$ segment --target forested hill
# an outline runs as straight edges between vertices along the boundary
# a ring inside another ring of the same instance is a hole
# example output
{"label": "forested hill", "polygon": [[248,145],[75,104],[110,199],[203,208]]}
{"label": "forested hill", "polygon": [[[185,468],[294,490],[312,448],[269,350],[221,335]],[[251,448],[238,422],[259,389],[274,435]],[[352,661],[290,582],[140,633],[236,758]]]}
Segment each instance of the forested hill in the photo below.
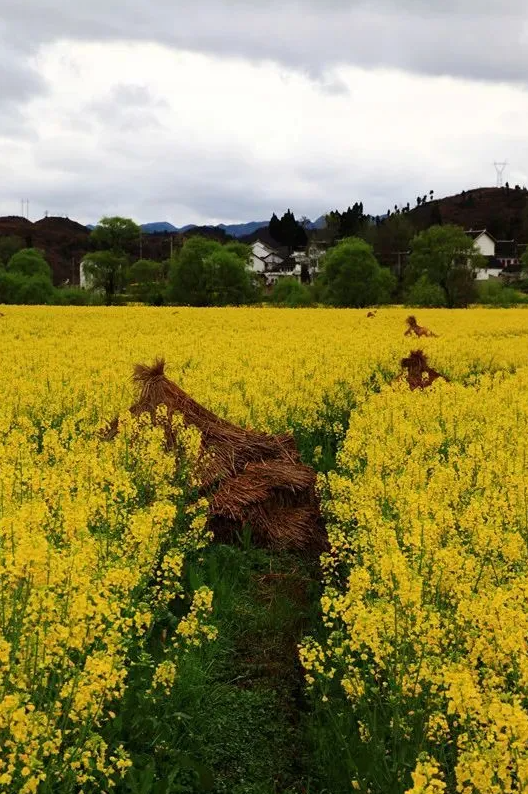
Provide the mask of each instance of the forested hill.
{"label": "forested hill", "polygon": [[437,223],[450,223],[462,226],[465,229],[486,229],[497,239],[514,239],[520,242],[528,242],[528,193],[527,189],[502,187],[472,189],[456,195],[423,203],[408,212],[407,217],[417,230],[421,230]]}
{"label": "forested hill", "polygon": [[[377,238],[372,241],[384,264],[390,264],[390,254],[395,250],[402,250],[414,233],[438,223],[454,223],[466,229],[486,229],[498,239],[514,239],[522,244],[528,242],[528,191],[524,188],[507,186],[502,188],[478,188],[440,199],[423,198],[412,209],[410,204],[391,213],[405,217],[409,221],[407,238],[401,241],[394,239],[389,227],[382,222]],[[33,223],[21,216],[0,217],[0,237],[13,236],[20,238],[25,246],[41,248],[52,268],[54,283],[58,285],[68,281],[75,284],[78,280],[79,261],[91,248],[89,228],[67,218],[59,217],[48,217]],[[171,246],[177,245],[175,238],[198,234],[222,241],[232,239],[222,227],[188,227],[184,233],[173,234],[169,231],[152,234],[143,234],[140,247],[137,251],[130,251],[131,259],[142,257],[162,261],[170,256]],[[251,242],[256,233],[244,240]]]}
{"label": "forested hill", "polygon": [[[53,281],[56,286],[63,284],[67,281],[71,284],[77,284],[79,279],[79,264],[85,254],[93,250],[90,239],[91,229],[67,218],[61,217],[48,217],[33,223],[25,218],[17,216],[0,217],[0,237],[19,237],[25,247],[41,248],[52,269]],[[173,234],[166,232],[151,234],[144,234],[135,249],[128,252],[133,262],[141,257],[161,261],[169,258],[172,248],[178,244],[178,239],[184,239],[192,234],[197,234],[223,242],[231,239],[223,230],[210,227],[194,227],[184,234]]]}

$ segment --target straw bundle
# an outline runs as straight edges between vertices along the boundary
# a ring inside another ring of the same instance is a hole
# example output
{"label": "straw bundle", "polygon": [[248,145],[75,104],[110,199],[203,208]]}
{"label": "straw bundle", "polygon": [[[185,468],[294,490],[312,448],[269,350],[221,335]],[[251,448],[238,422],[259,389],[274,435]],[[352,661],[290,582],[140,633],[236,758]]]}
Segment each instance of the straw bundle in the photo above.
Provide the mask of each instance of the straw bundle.
{"label": "straw bundle", "polygon": [[418,337],[437,337],[437,334],[431,331],[427,328],[419,325],[415,316],[411,315],[406,319],[407,329],[404,334],[404,336],[410,336],[414,335]]}
{"label": "straw bundle", "polygon": [[412,390],[418,389],[423,389],[431,386],[433,382],[439,378],[448,381],[448,378],[443,375],[432,368],[428,366],[427,358],[422,350],[415,350],[410,353],[409,357],[401,359],[401,367],[407,370],[407,375],[402,374],[395,380],[406,380]]}
{"label": "straw bundle", "polygon": [[[269,435],[241,428],[218,417],[198,403],[165,376],[163,360],[157,360],[153,366],[136,365],[133,379],[140,389],[139,399],[130,409],[135,416],[148,411],[154,423],[158,422],[157,410],[160,405],[167,406],[167,420],[164,424],[167,446],[172,449],[177,442],[170,423],[174,413],[181,414],[186,425],[193,425],[201,431],[203,459],[202,492],[210,498],[211,523],[217,537],[227,540],[246,523],[250,525],[257,543],[280,549],[323,549],[326,542],[315,489],[316,475],[312,469],[302,464],[293,437],[289,435]],[[115,422],[110,427],[114,436],[118,428]]]}

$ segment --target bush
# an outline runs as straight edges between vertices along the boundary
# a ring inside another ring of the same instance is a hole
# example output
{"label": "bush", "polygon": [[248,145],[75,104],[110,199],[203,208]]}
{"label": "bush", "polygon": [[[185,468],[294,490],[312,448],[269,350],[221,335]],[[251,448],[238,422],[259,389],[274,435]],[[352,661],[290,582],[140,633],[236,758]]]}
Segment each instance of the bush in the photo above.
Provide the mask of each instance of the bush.
{"label": "bush", "polygon": [[441,286],[448,308],[465,307],[474,301],[476,293],[475,284],[476,271],[486,262],[475,247],[474,242],[465,232],[462,227],[452,225],[436,226],[430,227],[416,236],[411,243],[411,254],[406,268],[405,277],[406,284],[411,286],[419,280],[422,275],[426,275],[431,283]]}
{"label": "bush", "polygon": [[51,304],[54,302],[55,290],[50,279],[42,275],[37,275],[29,278],[23,279],[20,290],[19,303],[23,304],[34,305]]}
{"label": "bush", "polygon": [[18,298],[20,293],[23,277],[16,273],[10,273],[4,270],[0,270],[0,303],[9,304],[15,304],[19,302]]}
{"label": "bush", "polygon": [[40,250],[33,248],[26,248],[17,252],[10,258],[6,268],[9,272],[19,274],[26,277],[33,277],[40,276],[48,278],[51,283],[51,269]]}
{"label": "bush", "polygon": [[172,262],[168,286],[166,294],[169,301],[179,304],[195,306],[215,306],[247,304],[255,301],[259,297],[251,274],[247,266],[247,247],[233,244],[224,247],[215,241],[193,236],[187,241]]}
{"label": "bush", "polygon": [[440,285],[432,283],[425,273],[407,290],[405,298],[406,305],[416,307],[445,307],[447,302],[445,293],[443,289]]}
{"label": "bush", "polygon": [[309,288],[301,283],[296,279],[292,277],[285,277],[279,279],[274,286],[271,296],[271,302],[278,305],[291,308],[306,307],[313,305],[313,300],[311,292]]}
{"label": "bush", "polygon": [[17,272],[0,271],[0,303],[13,304],[29,304],[33,305],[44,304],[50,304],[54,302],[55,291],[50,279],[43,275],[38,275],[27,277]]}
{"label": "bush", "polygon": [[397,281],[387,269],[381,268],[373,253],[372,247],[361,238],[347,238],[326,253],[320,278],[325,302],[338,307],[361,307],[389,302]]}
{"label": "bush", "polygon": [[477,282],[477,302],[481,304],[502,307],[507,307],[523,303],[527,303],[528,299],[526,295],[512,287],[506,286],[499,280],[491,279],[485,281]]}
{"label": "bush", "polygon": [[102,305],[103,301],[103,296],[98,293],[76,287],[64,287],[55,290],[54,303],[58,305],[72,305],[76,306],[91,305]]}

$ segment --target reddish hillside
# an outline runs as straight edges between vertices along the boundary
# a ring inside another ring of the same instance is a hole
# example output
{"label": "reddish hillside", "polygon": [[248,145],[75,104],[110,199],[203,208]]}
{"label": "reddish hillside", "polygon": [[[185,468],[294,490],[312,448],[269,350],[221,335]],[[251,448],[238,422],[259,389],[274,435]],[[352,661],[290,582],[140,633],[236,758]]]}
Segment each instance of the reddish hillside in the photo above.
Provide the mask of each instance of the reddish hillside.
{"label": "reddish hillside", "polygon": [[487,229],[496,239],[514,239],[520,242],[528,242],[528,191],[522,189],[506,188],[478,188],[460,194],[429,202],[412,210],[406,215],[416,228],[421,230],[441,220],[442,223],[453,223],[468,229]]}
{"label": "reddish hillside", "polygon": [[[42,250],[52,269],[54,285],[60,285],[67,281],[71,284],[79,284],[79,266],[85,254],[91,250],[90,229],[68,218],[58,217],[47,217],[33,223],[25,218],[16,216],[0,217],[0,236],[18,236],[23,240],[26,247],[35,247]],[[136,244],[128,252],[132,262],[141,257],[161,261],[168,259],[171,253],[183,244],[184,240],[194,235],[198,235],[224,242],[233,239],[222,230],[208,227],[196,227],[182,234],[172,233],[143,234]]]}
{"label": "reddish hillside", "polygon": [[72,283],[78,283],[79,277],[79,263],[86,252],[90,250],[89,237],[90,233],[87,228],[66,218],[54,217],[49,217],[33,223],[22,217],[0,217],[0,237],[15,235],[21,238],[26,246],[38,248],[42,250],[52,269],[54,283],[58,285],[68,281]]}

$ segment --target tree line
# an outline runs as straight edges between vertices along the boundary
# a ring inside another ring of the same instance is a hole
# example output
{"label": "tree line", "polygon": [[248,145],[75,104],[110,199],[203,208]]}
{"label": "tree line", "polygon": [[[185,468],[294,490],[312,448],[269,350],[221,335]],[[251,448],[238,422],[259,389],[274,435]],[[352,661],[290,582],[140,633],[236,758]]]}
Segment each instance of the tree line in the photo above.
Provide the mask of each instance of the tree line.
{"label": "tree line", "polygon": [[[222,243],[199,236],[191,236],[164,263],[141,258],[133,262],[129,252],[135,249],[141,230],[131,219],[104,217],[92,232],[92,244],[97,249],[84,257],[83,266],[89,289],[53,288],[50,268],[42,252],[35,249],[20,248],[22,242],[11,238],[0,238],[0,303],[115,303],[138,302],[154,305],[222,306],[251,304],[265,300],[284,306],[326,305],[340,307],[360,307],[395,302],[418,306],[464,307],[478,300],[494,303],[522,301],[524,297],[514,290],[505,291],[500,284],[479,286],[475,280],[476,271],[486,263],[462,228],[450,225],[436,225],[413,236],[408,243],[410,253],[401,272],[396,275],[379,261],[365,231],[363,208],[359,202],[343,213],[329,213],[336,241],[323,256],[320,271],[311,285],[290,277],[280,277],[270,294],[266,293],[262,283],[250,267],[251,248],[237,241]],[[289,210],[278,223],[280,236],[286,246],[300,240],[298,229],[306,233]],[[528,252],[523,259],[523,266],[528,272]]]}

